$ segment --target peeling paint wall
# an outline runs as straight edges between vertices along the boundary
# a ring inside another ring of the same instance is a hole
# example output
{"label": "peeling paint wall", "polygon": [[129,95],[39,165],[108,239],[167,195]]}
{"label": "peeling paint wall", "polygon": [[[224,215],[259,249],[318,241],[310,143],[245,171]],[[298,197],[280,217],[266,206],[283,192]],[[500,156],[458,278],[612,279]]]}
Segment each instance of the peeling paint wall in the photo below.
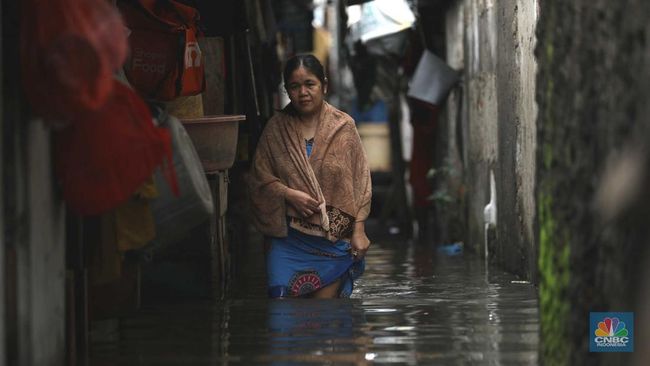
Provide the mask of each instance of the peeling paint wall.
{"label": "peeling paint wall", "polygon": [[458,156],[462,159],[463,177],[466,188],[467,219],[468,225],[467,246],[480,254],[485,252],[484,216],[483,211],[490,198],[489,175],[494,172],[496,182],[498,222],[495,239],[488,248],[490,259],[524,278],[535,281],[537,250],[535,230],[535,184],[536,118],[535,85],[536,61],[533,53],[535,45],[535,27],[537,19],[537,2],[522,0],[458,0],[448,8],[446,20],[447,60],[452,67],[463,71],[462,92],[457,90],[450,95],[447,107],[449,138],[459,142],[450,145],[449,156]]}
{"label": "peeling paint wall", "polygon": [[516,68],[520,70],[519,89],[519,98],[516,106],[519,119],[517,138],[517,143],[515,151],[517,169],[521,178],[517,183],[517,197],[519,217],[523,228],[525,250],[530,258],[529,263],[530,278],[537,283],[537,248],[535,222],[536,211],[535,200],[537,133],[537,120],[536,85],[537,63],[534,53],[536,42],[535,32],[538,19],[538,8],[537,1],[518,0],[518,7],[520,16],[517,16],[518,25],[517,40],[515,47],[518,51],[516,61]]}
{"label": "peeling paint wall", "polygon": [[448,157],[459,157],[453,161],[463,160],[460,164],[467,196],[466,204],[468,231],[466,235],[466,246],[479,253],[483,253],[483,208],[489,199],[487,186],[488,170],[497,160],[497,136],[496,50],[496,34],[484,31],[495,24],[496,16],[493,1],[477,0],[462,0],[451,5],[446,15],[446,42],[448,63],[457,70],[463,70],[463,80],[461,88],[454,90],[448,100],[447,108],[449,141],[455,141],[449,145]]}
{"label": "peeling paint wall", "polygon": [[513,0],[498,2],[499,14],[497,31],[499,35],[498,83],[499,107],[499,139],[500,143],[497,186],[498,196],[497,261],[509,270],[536,282],[536,262],[537,254],[534,229],[535,207],[535,176],[536,122],[537,112],[535,98],[536,61],[534,56],[535,38],[535,27],[537,19],[537,6],[535,1]]}

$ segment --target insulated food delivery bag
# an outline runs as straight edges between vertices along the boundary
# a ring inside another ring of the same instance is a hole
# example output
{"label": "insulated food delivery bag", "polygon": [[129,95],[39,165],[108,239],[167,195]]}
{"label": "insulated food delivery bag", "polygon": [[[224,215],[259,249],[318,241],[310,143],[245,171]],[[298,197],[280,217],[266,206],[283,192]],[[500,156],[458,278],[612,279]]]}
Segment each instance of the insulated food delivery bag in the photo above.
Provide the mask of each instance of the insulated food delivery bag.
{"label": "insulated food delivery bag", "polygon": [[204,63],[198,40],[201,35],[199,27],[199,12],[193,8],[172,0],[119,0],[118,6],[130,31],[129,42],[131,54],[124,67],[125,73],[130,83],[143,97],[161,101],[169,101],[181,96],[199,95],[205,88]]}

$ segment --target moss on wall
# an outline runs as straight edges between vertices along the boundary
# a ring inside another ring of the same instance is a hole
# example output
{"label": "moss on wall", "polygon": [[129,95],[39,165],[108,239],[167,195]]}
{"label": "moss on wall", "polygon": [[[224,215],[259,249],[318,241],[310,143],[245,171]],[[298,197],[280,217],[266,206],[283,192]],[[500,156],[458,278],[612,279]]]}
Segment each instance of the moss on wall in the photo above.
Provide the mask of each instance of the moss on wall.
{"label": "moss on wall", "polygon": [[[540,249],[538,265],[540,273],[541,359],[545,365],[584,365],[626,364],[625,355],[605,355],[589,352],[588,320],[590,311],[633,311],[635,285],[632,267],[639,266],[640,243],[648,242],[647,225],[628,220],[626,224],[602,221],[595,201],[607,159],[633,141],[634,135],[645,136],[650,129],[650,109],[649,105],[650,65],[647,61],[650,48],[650,26],[647,21],[650,11],[650,2],[643,0],[616,2],[605,0],[539,1],[540,15],[537,31],[538,42],[536,52],[539,67],[537,98],[539,107],[538,126],[537,210]],[[648,148],[647,136],[641,144]]]}
{"label": "moss on wall", "polygon": [[540,282],[539,286],[541,347],[540,358],[544,365],[570,365],[570,336],[568,329],[570,314],[570,300],[568,295],[570,279],[570,243],[566,225],[558,220],[554,210],[557,204],[554,198],[558,185],[552,173],[554,166],[560,165],[554,160],[556,148],[552,137],[557,131],[553,99],[556,93],[555,78],[546,76],[552,74],[555,57],[554,31],[555,25],[555,9],[551,4],[540,16],[539,39],[537,53],[541,76],[538,82],[538,97],[540,105],[538,127],[540,141],[538,155],[538,175],[537,204],[539,236],[539,249],[538,266]]}
{"label": "moss on wall", "polygon": [[570,307],[567,294],[570,276],[569,262],[570,252],[569,240],[566,232],[561,233],[552,213],[553,199],[547,189],[541,189],[538,199],[538,215],[540,235],[539,243],[540,247],[539,262],[540,282],[539,286],[540,304],[540,323],[542,346],[540,353],[545,365],[565,365],[569,363],[569,347],[567,327]]}

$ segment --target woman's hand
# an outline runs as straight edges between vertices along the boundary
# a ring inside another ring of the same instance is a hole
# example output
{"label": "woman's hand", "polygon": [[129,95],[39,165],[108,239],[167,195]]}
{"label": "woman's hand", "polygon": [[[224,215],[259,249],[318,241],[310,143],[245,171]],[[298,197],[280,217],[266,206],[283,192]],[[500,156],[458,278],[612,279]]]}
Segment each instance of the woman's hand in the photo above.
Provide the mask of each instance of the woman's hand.
{"label": "woman's hand", "polygon": [[364,222],[356,222],[355,224],[353,233],[351,241],[352,253],[357,260],[361,259],[365,256],[368,249],[370,245],[370,241],[367,236],[365,232],[365,226]]}
{"label": "woman's hand", "polygon": [[307,193],[290,188],[288,188],[286,192],[285,199],[297,212],[305,218],[309,217],[319,210],[319,202],[308,194]]}

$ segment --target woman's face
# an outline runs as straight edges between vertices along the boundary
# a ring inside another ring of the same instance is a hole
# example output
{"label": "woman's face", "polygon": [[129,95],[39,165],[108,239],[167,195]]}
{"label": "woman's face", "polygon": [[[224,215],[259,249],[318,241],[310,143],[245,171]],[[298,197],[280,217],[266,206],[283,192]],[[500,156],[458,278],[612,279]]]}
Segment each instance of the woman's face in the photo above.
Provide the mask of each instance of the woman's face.
{"label": "woman's face", "polygon": [[286,88],[291,102],[300,115],[307,116],[319,112],[324,100],[324,94],[326,90],[326,86],[311,72],[301,66],[293,72],[286,84]]}

